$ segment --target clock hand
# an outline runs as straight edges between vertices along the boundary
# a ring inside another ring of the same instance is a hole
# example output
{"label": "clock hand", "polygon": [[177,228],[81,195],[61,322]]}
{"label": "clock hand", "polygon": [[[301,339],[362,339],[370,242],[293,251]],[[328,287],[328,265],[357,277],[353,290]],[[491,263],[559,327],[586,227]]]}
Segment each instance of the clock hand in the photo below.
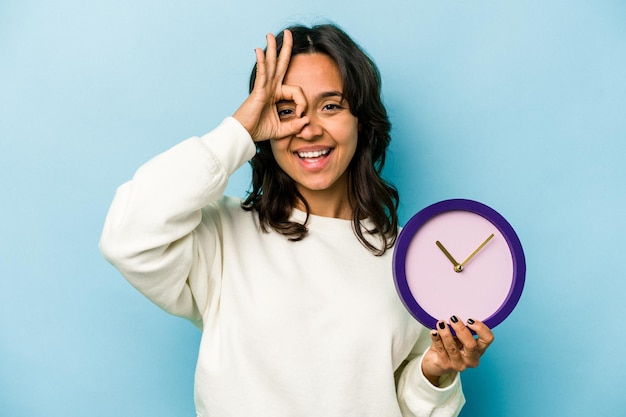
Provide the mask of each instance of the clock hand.
{"label": "clock hand", "polygon": [[452,263],[456,272],[461,272],[462,268],[462,267],[453,257],[441,243],[440,241],[436,241],[436,244],[440,249]]}
{"label": "clock hand", "polygon": [[494,236],[494,234],[491,234],[475,251],[471,254],[470,255],[464,262],[460,264],[461,269],[481,250]]}

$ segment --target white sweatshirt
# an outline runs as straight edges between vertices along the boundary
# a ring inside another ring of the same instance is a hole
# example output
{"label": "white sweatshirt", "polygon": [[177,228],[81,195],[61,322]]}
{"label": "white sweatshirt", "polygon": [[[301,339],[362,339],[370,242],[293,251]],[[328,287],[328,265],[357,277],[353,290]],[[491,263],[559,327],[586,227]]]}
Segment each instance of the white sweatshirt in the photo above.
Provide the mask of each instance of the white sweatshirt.
{"label": "white sweatshirt", "polygon": [[[274,232],[261,232],[256,213],[241,210],[240,199],[222,196],[230,174],[255,155],[255,147],[247,131],[234,118],[229,118],[205,136],[188,139],[142,166],[132,180],[120,186],[108,213],[100,243],[102,252],[136,288],[164,310],[192,321],[203,330],[195,378],[196,414],[201,417],[315,417],[456,416],[464,402],[459,376],[443,382],[443,389],[432,386],[421,373],[421,355],[430,343],[429,333],[407,313],[395,292],[390,251],[380,258],[373,255],[357,240],[349,220],[311,216],[308,235],[300,242],[292,242]],[[295,210],[293,218],[304,219],[304,213]],[[399,380],[393,379],[397,369]]]}

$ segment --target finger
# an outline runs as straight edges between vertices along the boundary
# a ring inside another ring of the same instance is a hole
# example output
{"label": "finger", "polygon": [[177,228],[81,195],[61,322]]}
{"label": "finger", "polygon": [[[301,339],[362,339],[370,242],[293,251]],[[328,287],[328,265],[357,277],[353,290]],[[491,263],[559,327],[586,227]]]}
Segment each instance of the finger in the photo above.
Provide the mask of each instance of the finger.
{"label": "finger", "polygon": [[299,118],[303,116],[306,111],[307,107],[307,101],[305,96],[301,87],[297,86],[282,85],[280,91],[279,96],[276,101],[283,100],[292,101],[295,105],[295,115]]}
{"label": "finger", "polygon": [[269,33],[266,35],[266,39],[267,45],[265,55],[265,62],[267,78],[269,80],[273,79],[275,75],[276,67],[276,40],[273,34]]}
{"label": "finger", "polygon": [[265,54],[261,48],[255,48],[256,64],[256,74],[254,86],[255,89],[259,88],[265,85],[267,81],[267,73],[265,65]]}
{"label": "finger", "polygon": [[437,331],[441,329],[439,327],[430,331],[431,345],[428,352],[433,352],[434,356],[430,356],[430,364],[435,366],[436,370],[432,373],[440,375],[448,372],[451,368],[451,364],[449,356],[444,344],[443,340],[439,331]]}
{"label": "finger", "polygon": [[293,135],[298,133],[311,121],[305,114],[307,107],[307,103],[306,98],[300,86],[293,86],[283,85],[280,89],[279,96],[276,101],[285,100],[291,102],[295,105],[294,114],[293,116],[281,121],[278,134],[278,137],[282,138],[289,135]]}
{"label": "finger", "polygon": [[456,316],[454,315],[450,317],[450,326],[453,330],[461,346],[465,348],[475,348],[476,340],[466,325]]}
{"label": "finger", "polygon": [[442,340],[441,336],[438,331],[434,329],[430,331],[431,343],[430,350],[435,353],[435,363],[440,370],[445,370],[449,369],[450,365],[450,361],[449,357]]}
{"label": "finger", "polygon": [[481,354],[485,351],[494,340],[494,335],[490,328],[480,321],[469,318],[467,321],[467,325],[470,329],[476,333],[477,337],[476,341]]}
{"label": "finger", "polygon": [[297,134],[309,123],[309,117],[303,117],[301,118],[294,118],[288,121],[282,122],[277,135],[280,139]]}
{"label": "finger", "polygon": [[464,322],[463,322],[453,315],[450,319],[450,324],[456,335],[460,348],[460,352],[463,358],[465,365],[470,367],[474,367],[478,366],[482,352],[479,348],[477,341],[474,337],[471,332],[466,326]]}
{"label": "finger", "polygon": [[442,341],[444,348],[448,355],[450,362],[452,366],[455,370],[461,371],[465,369],[464,360],[461,354],[460,347],[457,343],[457,339],[453,335],[445,321],[439,321],[437,325],[438,329],[437,329]]}
{"label": "finger", "polygon": [[292,34],[289,30],[285,30],[283,34],[283,41],[280,53],[278,59],[276,71],[276,75],[278,83],[282,83],[289,64],[292,50],[293,43],[293,39]]}
{"label": "finger", "polygon": [[447,353],[443,344],[442,338],[437,330],[431,330],[430,334],[431,340],[431,349],[435,350],[437,353],[441,354],[445,354],[446,359],[447,357]]}

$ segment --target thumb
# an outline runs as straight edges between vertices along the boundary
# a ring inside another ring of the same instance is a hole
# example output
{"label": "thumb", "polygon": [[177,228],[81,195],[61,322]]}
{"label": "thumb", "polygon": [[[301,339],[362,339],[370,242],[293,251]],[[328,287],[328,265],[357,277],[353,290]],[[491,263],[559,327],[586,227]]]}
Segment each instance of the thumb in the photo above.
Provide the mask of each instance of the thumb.
{"label": "thumb", "polygon": [[308,123],[309,125],[310,120],[308,116],[304,116],[299,118],[293,118],[287,121],[282,122],[280,127],[278,137],[282,138],[293,135],[299,133]]}

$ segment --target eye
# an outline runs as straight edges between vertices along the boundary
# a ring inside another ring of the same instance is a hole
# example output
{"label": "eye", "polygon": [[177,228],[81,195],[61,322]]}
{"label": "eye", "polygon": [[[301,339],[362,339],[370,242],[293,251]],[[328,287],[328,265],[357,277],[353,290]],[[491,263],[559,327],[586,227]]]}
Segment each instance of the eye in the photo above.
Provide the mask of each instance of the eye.
{"label": "eye", "polygon": [[281,120],[284,119],[291,117],[295,114],[295,112],[293,108],[285,107],[281,108],[278,108],[277,111],[278,115]]}
{"label": "eye", "polygon": [[322,109],[325,111],[337,111],[343,109],[343,108],[340,104],[334,103],[327,103],[329,104],[325,104]]}

